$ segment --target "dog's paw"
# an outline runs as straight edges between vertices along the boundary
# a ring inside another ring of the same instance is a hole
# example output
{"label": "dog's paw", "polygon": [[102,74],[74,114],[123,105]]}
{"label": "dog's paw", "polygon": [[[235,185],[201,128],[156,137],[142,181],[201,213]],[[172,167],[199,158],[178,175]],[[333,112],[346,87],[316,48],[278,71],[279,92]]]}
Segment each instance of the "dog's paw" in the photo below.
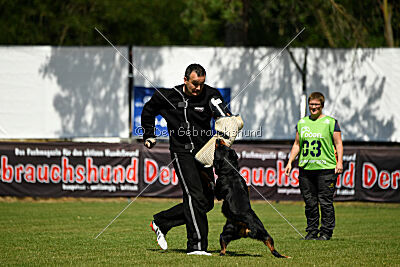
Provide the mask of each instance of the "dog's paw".
{"label": "dog's paw", "polygon": [[290,257],[283,255],[281,255],[278,251],[274,250],[271,251],[271,252],[275,257],[280,258],[290,258]]}

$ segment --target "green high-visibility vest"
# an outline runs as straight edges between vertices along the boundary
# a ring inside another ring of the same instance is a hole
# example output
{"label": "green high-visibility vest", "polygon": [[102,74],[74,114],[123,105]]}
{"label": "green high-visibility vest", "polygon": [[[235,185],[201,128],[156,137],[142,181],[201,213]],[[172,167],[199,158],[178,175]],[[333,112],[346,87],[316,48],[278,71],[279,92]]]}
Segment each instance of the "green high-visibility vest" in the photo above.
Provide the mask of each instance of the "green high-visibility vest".
{"label": "green high-visibility vest", "polygon": [[316,120],[311,120],[310,117],[305,117],[299,120],[297,124],[297,129],[300,141],[300,147],[299,166],[306,170],[335,169],[336,163],[335,150],[333,140],[333,136],[335,125],[335,119],[329,116],[325,116]]}

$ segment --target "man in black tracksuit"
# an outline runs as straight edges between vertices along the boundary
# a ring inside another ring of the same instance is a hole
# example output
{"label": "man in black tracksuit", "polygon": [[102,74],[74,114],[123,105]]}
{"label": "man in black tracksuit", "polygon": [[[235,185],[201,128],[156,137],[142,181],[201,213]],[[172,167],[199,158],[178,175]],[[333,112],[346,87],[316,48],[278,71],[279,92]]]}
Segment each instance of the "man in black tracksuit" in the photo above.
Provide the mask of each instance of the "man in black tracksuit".
{"label": "man in black tracksuit", "polygon": [[160,114],[166,120],[170,138],[170,146],[171,156],[183,193],[183,202],[165,211],[155,214],[151,226],[157,235],[157,240],[162,249],[166,249],[167,245],[164,235],[173,227],[185,224],[187,232],[187,254],[204,255],[211,255],[206,252],[208,244],[208,223],[206,213],[214,207],[214,196],[213,192],[214,178],[212,168],[206,168],[195,159],[195,155],[213,135],[210,122],[219,112],[230,113],[225,104],[218,90],[204,84],[206,73],[203,67],[198,64],[190,64],[185,71],[184,83],[171,89],[159,89],[145,105],[142,112],[141,121],[144,132],[143,137],[146,147],[150,148],[155,145],[155,136],[154,131],[155,117]]}

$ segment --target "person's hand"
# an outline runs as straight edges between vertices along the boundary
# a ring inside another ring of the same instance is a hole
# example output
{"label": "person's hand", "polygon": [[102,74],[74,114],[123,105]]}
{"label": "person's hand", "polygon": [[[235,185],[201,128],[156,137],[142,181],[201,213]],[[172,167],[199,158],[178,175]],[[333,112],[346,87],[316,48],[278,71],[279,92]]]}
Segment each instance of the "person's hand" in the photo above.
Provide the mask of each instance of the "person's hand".
{"label": "person's hand", "polygon": [[289,176],[289,175],[291,171],[292,167],[291,163],[288,163],[285,168],[285,175],[288,176]]}
{"label": "person's hand", "polygon": [[339,174],[343,173],[343,164],[341,163],[337,163],[335,169],[335,174]]}
{"label": "person's hand", "polygon": [[149,149],[150,149],[155,146],[156,142],[156,139],[154,138],[149,138],[145,140],[144,145]]}

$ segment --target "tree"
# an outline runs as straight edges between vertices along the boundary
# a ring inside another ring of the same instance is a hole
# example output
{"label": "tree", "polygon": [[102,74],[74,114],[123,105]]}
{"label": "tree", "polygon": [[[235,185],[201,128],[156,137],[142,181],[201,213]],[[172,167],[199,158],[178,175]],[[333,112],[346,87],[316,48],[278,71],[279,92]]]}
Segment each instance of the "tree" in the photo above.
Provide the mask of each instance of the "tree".
{"label": "tree", "polygon": [[385,25],[385,31],[384,29],[385,34],[384,34],[387,44],[389,47],[393,47],[394,45],[393,34],[391,22],[392,16],[392,7],[388,1],[386,0],[382,0],[384,1],[380,3],[380,7],[382,11]]}
{"label": "tree", "polygon": [[292,46],[327,47],[371,47],[398,46],[400,35],[400,1],[394,0],[319,0],[309,1],[287,0],[276,1],[254,0],[97,0],[65,0],[61,1],[41,0],[0,0],[0,45],[107,45],[107,42],[93,29],[97,26],[115,45],[190,45],[213,46],[262,46],[283,47],[303,26],[307,30],[296,39]]}

